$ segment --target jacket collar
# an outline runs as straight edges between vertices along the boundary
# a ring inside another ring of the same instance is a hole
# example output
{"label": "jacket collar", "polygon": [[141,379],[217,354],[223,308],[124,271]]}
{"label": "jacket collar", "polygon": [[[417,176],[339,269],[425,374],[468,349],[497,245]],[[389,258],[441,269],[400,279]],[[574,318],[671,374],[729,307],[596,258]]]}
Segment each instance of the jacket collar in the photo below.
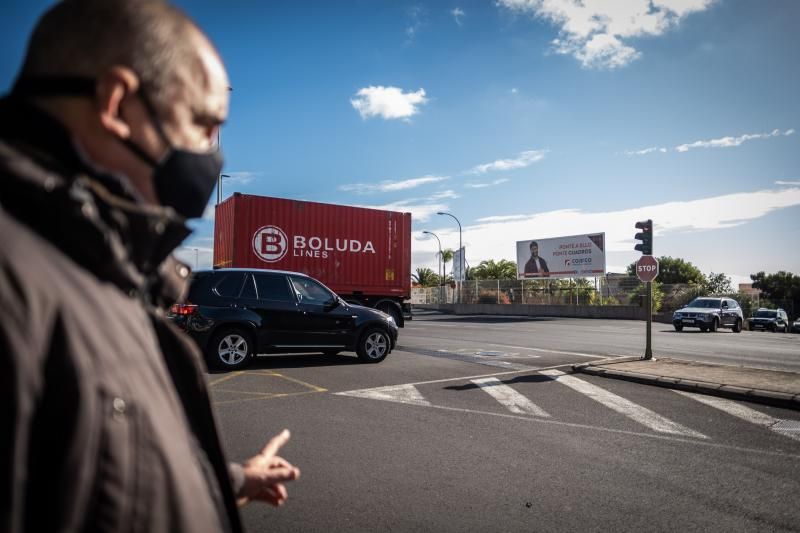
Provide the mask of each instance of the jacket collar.
{"label": "jacket collar", "polygon": [[163,278],[176,275],[185,279],[189,269],[172,261],[173,268],[165,269],[163,263],[190,232],[183,220],[172,209],[142,203],[125,178],[102,174],[93,169],[79,154],[68,131],[55,119],[24,101],[13,97],[0,100],[0,196],[0,205],[18,219],[32,228],[74,260],[101,278],[113,282],[125,290],[146,295],[150,301],[157,300],[168,303],[175,295],[151,294],[151,289],[170,287],[175,291],[177,281]]}

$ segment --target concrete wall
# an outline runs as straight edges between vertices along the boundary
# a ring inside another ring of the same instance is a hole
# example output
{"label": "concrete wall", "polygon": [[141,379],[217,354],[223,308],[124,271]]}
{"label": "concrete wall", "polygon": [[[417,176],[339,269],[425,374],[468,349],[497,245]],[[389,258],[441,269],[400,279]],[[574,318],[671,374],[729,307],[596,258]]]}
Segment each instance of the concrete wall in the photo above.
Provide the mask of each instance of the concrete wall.
{"label": "concrete wall", "polygon": [[643,307],[637,306],[624,306],[620,305],[608,306],[545,305],[508,304],[415,304],[414,309],[426,309],[459,315],[479,314],[489,315],[541,316],[575,318],[621,319],[636,320],[646,320],[646,313]]}

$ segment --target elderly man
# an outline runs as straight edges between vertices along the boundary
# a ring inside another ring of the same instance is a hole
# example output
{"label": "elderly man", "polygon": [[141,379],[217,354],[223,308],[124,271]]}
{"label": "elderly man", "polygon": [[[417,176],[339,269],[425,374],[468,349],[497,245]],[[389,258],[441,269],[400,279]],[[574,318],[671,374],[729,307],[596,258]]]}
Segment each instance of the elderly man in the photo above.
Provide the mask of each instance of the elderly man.
{"label": "elderly man", "polygon": [[10,95],[0,101],[0,414],[0,531],[240,531],[237,503],[260,499],[280,506],[287,496],[284,483],[297,477],[300,471],[275,454],[289,438],[287,430],[270,441],[260,453],[242,465],[225,463],[197,348],[165,319],[164,310],[184,292],[189,270],[169,255],[188,234],[184,219],[201,216],[222,165],[215,139],[228,107],[228,80],[220,57],[206,36],[180,11],[156,0],[67,0],[52,7],[39,22],[30,41],[23,67]]}

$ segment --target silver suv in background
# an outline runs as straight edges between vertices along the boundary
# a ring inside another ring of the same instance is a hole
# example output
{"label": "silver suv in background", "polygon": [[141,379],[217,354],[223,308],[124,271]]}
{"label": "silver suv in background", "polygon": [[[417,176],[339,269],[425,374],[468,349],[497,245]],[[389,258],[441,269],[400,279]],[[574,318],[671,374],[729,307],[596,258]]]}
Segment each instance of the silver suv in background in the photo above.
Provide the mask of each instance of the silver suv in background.
{"label": "silver suv in background", "polygon": [[676,331],[680,332],[685,327],[697,327],[703,332],[709,331],[713,332],[720,328],[728,328],[737,333],[741,332],[744,319],[742,309],[735,300],[728,298],[701,297],[695,299],[686,306],[673,313],[673,325]]}

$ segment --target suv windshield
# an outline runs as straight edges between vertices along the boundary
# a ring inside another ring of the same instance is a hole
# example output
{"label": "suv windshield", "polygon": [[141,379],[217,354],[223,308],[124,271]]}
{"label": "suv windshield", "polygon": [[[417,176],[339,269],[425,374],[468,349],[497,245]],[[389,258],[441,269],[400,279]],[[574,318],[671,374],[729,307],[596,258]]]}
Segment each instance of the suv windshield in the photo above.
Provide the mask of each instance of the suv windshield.
{"label": "suv windshield", "polygon": [[776,318],[777,314],[777,312],[775,311],[761,310],[756,312],[755,317],[760,318]]}
{"label": "suv windshield", "polygon": [[694,299],[687,307],[700,308],[720,308],[720,299]]}

